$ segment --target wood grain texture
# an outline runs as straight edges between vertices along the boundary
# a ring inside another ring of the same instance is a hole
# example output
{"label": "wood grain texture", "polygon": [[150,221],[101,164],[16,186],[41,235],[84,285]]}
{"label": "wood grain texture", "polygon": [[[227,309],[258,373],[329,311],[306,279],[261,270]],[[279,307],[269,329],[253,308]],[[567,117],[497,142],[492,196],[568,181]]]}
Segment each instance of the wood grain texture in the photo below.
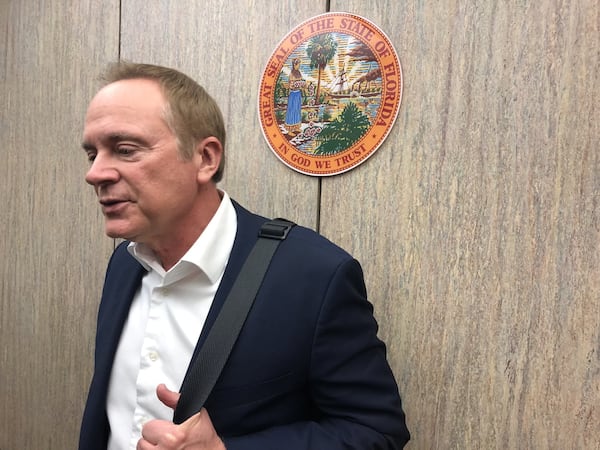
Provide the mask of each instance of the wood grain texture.
{"label": "wood grain texture", "polygon": [[201,82],[222,106],[228,127],[228,167],[223,187],[241,203],[268,216],[284,216],[314,228],[320,211],[323,233],[355,254],[363,262],[368,286],[403,396],[413,439],[410,449],[556,449],[600,449],[600,279],[599,32],[600,7],[594,0],[568,1],[461,2],[331,1],[331,8],[357,13],[377,23],[393,41],[404,68],[404,96],[397,123],[383,146],[365,164],[343,175],[323,179],[321,203],[318,180],[289,170],[270,152],[260,132],[256,106],[261,70],[281,38],[301,21],[325,11],[325,1],[272,1],[200,2],[189,0],[57,1],[9,0],[0,2],[0,97],[0,135],[5,151],[0,165],[2,212],[0,216],[0,326],[0,450],[74,449],[91,368],[96,311],[105,265],[113,243],[103,236],[102,220],[90,188],[82,180],[87,166],[79,147],[83,116],[96,86],[95,77],[107,62],[122,58],[175,66]]}
{"label": "wood grain texture", "polygon": [[152,2],[141,0],[124,0],[123,4],[122,25],[122,57],[129,60],[159,64],[177,68],[201,83],[221,106],[227,124],[226,171],[222,186],[235,199],[252,210],[270,217],[284,217],[314,228],[317,223],[318,199],[318,180],[301,175],[286,168],[269,149],[261,133],[257,112],[259,82],[266,63],[279,42],[293,27],[313,15],[325,11],[324,1],[316,0],[297,2],[280,2],[243,0],[232,2],[200,2],[193,0],[163,0]]}
{"label": "wood grain texture", "polygon": [[332,9],[354,12],[373,20],[389,35],[401,59],[404,73],[404,95],[398,121],[384,145],[370,160],[352,172],[323,181],[322,232],[354,252],[365,267],[367,282],[405,403],[413,440],[409,448],[600,449],[600,188],[599,125],[598,3],[593,1],[487,2],[391,2],[332,1]]}
{"label": "wood grain texture", "polygon": [[0,251],[3,261],[0,265],[0,450],[67,449],[76,448],[81,414],[91,374],[95,318],[106,261],[113,243],[103,236],[102,219],[91,188],[83,182],[87,163],[80,145],[84,110],[94,88],[94,78],[99,66],[117,54],[118,24],[117,2],[71,1],[67,2],[40,2],[29,0],[1,1],[0,12],[1,46],[0,89],[3,106],[0,110],[0,137],[3,147],[0,168],[2,211],[0,215]]}

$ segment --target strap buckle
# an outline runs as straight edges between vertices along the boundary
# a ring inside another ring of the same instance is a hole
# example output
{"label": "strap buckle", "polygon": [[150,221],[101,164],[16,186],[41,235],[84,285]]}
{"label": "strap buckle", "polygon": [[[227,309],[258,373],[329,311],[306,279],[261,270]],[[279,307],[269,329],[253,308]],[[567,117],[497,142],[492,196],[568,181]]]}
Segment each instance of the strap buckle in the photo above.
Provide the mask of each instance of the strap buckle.
{"label": "strap buckle", "polygon": [[295,223],[283,218],[277,218],[264,223],[261,228],[259,232],[259,237],[280,240],[284,240],[287,236],[289,232],[295,225]]}

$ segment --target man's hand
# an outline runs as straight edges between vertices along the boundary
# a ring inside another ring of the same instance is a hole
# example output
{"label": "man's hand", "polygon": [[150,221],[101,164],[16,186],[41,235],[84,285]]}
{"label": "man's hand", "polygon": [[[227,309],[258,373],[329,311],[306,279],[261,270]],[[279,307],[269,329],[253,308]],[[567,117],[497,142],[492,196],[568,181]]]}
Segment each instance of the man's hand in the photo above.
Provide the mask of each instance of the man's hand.
{"label": "man's hand", "polygon": [[[178,426],[172,422],[163,420],[152,420],[145,424],[142,430],[142,438],[138,441],[137,450],[161,449],[166,450],[225,450],[225,446],[215,431],[207,411],[203,408],[202,410]],[[157,395],[161,402],[172,409],[176,407],[180,394],[169,390],[165,385],[161,384],[157,388]]]}

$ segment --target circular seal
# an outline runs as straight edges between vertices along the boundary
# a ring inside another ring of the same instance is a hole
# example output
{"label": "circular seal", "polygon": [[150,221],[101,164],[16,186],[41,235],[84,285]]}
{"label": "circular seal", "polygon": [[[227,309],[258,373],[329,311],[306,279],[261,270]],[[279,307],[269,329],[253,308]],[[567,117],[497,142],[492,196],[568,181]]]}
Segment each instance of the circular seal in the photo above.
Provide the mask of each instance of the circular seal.
{"label": "circular seal", "polygon": [[397,117],[402,94],[402,72],[398,57],[388,37],[374,24],[362,17],[353,14],[336,12],[318,15],[304,22],[291,31],[279,44],[266,65],[259,85],[259,118],[263,134],[269,146],[280,160],[294,170],[311,176],[328,176],[345,172],[362,163],[374,153],[388,135]]}

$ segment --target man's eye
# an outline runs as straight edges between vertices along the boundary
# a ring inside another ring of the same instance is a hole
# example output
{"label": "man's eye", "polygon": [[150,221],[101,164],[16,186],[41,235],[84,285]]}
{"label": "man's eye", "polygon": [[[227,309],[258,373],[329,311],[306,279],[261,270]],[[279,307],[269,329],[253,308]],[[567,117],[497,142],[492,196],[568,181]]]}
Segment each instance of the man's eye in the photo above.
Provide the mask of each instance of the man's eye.
{"label": "man's eye", "polygon": [[96,156],[96,154],[92,152],[88,152],[87,154],[87,158],[89,162],[93,162],[95,160]]}
{"label": "man's eye", "polygon": [[121,146],[123,147],[117,147],[116,152],[120,155],[128,156],[134,153],[135,149],[131,147],[125,147]]}

